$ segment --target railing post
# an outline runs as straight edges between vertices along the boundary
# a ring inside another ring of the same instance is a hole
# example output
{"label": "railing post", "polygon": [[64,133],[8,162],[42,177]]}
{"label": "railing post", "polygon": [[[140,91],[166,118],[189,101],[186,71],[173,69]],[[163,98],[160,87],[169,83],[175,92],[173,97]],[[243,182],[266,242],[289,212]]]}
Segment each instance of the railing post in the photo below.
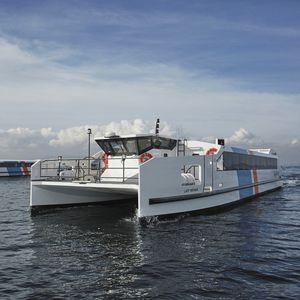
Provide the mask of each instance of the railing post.
{"label": "railing post", "polygon": [[59,165],[58,169],[58,173],[57,176],[58,174],[58,178],[59,180],[61,166],[62,156],[58,156]]}
{"label": "railing post", "polygon": [[88,175],[90,175],[90,136],[92,133],[91,129],[89,127],[87,132],[88,136]]}
{"label": "railing post", "polygon": [[77,180],[79,180],[80,176],[80,168],[79,170],[80,163],[78,158],[77,165],[77,169],[78,175],[77,176]]}
{"label": "railing post", "polygon": [[98,158],[98,165],[97,163],[98,167],[98,180],[100,184],[101,176],[101,160],[102,159]]}
{"label": "railing post", "polygon": [[122,169],[123,173],[123,184],[125,180],[125,164],[126,156],[125,158],[122,154],[122,161],[123,171]]}

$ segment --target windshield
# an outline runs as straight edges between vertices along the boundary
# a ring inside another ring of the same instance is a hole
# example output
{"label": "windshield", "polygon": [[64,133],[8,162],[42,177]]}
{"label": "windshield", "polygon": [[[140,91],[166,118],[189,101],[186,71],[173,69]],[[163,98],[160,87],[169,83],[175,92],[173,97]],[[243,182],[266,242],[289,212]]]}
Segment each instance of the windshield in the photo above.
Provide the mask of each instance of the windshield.
{"label": "windshield", "polygon": [[110,155],[114,156],[129,155],[139,155],[148,151],[152,149],[158,149],[173,150],[176,145],[176,140],[154,136],[143,136],[145,137],[125,138],[116,138],[100,140],[95,140],[98,144],[103,150],[105,152]]}
{"label": "windshield", "polygon": [[132,138],[122,139],[118,138],[120,139],[112,139],[100,140],[96,141],[98,144],[103,150],[105,152],[110,155],[116,156],[125,155],[134,155],[138,154],[137,143],[136,138]]}

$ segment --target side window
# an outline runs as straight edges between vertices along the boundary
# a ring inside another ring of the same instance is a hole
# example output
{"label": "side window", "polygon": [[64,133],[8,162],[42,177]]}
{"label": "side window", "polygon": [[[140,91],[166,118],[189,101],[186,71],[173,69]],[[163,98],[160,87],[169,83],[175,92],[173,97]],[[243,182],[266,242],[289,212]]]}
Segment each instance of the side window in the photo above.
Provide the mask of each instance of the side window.
{"label": "side window", "polygon": [[223,169],[223,154],[218,158],[217,163],[217,170],[222,171],[223,171],[224,167]]}
{"label": "side window", "polygon": [[[263,169],[277,169],[277,161],[275,158],[271,158],[253,155],[249,155],[229,152],[224,152],[222,156],[223,156],[223,170],[240,170]],[[219,162],[218,160],[217,165],[217,169],[221,171],[221,161]]]}
{"label": "side window", "polygon": [[100,140],[102,141],[97,141],[97,142],[102,149],[105,153],[112,154],[113,152],[113,151],[108,141],[106,141]]}
{"label": "side window", "polygon": [[127,139],[123,141],[125,147],[127,151],[127,152],[129,155],[136,154],[138,153],[137,148],[137,143],[135,138],[133,139]]}
{"label": "side window", "polygon": [[175,147],[177,143],[177,141],[172,139],[171,138],[169,145],[169,150],[173,150]]}
{"label": "side window", "polygon": [[156,149],[160,149],[173,150],[176,145],[176,140],[169,139],[160,137],[153,137],[153,147]]}
{"label": "side window", "polygon": [[238,158],[236,155],[236,153],[226,152],[224,152],[223,155],[224,155],[223,159],[224,163],[224,170],[235,170],[238,166],[239,163]]}
{"label": "side window", "polygon": [[143,138],[138,138],[138,142],[139,154],[141,154],[151,149],[152,149],[152,141],[151,137],[141,137]]}
{"label": "side window", "polygon": [[112,140],[111,139],[110,144],[114,151],[116,155],[120,155],[126,152],[125,148],[123,144],[120,140]]}

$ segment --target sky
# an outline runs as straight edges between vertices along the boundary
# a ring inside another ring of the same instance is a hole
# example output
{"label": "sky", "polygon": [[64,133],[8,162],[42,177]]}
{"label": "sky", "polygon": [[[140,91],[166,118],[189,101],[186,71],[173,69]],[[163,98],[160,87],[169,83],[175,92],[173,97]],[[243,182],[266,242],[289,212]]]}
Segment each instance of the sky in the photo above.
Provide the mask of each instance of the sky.
{"label": "sky", "polygon": [[86,153],[87,128],[92,128],[94,135],[102,135],[109,131],[120,133],[147,133],[153,130],[156,117],[161,119],[164,133],[187,138],[212,140],[216,137],[224,137],[229,144],[250,148],[259,147],[273,147],[279,154],[283,164],[300,164],[300,0],[249,1],[153,0],[116,0],[32,1],[0,0],[0,158],[44,158],[63,154],[65,156],[82,155]]}

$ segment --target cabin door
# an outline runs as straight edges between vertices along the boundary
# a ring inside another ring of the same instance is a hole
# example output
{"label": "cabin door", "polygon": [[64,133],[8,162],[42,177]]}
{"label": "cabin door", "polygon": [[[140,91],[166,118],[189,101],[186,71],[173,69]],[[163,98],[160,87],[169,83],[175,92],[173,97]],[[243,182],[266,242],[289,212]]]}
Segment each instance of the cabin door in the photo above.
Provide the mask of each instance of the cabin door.
{"label": "cabin door", "polygon": [[205,167],[204,184],[204,191],[212,191],[213,187],[213,155],[207,155],[209,156],[205,156]]}

